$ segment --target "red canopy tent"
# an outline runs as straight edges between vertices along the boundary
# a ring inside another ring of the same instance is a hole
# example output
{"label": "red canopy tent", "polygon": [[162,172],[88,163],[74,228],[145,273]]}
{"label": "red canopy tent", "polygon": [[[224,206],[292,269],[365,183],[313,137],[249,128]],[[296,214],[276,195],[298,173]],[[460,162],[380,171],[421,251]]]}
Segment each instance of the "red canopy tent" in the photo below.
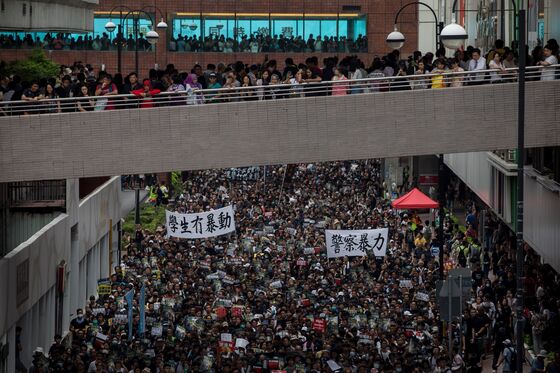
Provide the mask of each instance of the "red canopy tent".
{"label": "red canopy tent", "polygon": [[431,199],[420,191],[419,189],[415,188],[411,190],[411,191],[397,199],[392,202],[393,208],[400,209],[425,209],[438,208],[439,204]]}

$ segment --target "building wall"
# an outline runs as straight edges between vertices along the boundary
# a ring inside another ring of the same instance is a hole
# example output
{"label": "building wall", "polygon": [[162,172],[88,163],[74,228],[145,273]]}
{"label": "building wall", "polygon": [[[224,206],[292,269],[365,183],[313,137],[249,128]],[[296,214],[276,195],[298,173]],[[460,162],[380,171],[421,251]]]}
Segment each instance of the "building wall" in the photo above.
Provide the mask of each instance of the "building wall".
{"label": "building wall", "polygon": [[483,202],[490,206],[491,204],[490,198],[491,194],[491,167],[488,158],[487,152],[472,152],[468,153],[444,154],[444,163],[475,193],[476,193]]}
{"label": "building wall", "polygon": [[59,0],[55,2],[44,0],[35,1],[17,0],[11,0],[7,1],[3,1],[3,10],[0,10],[0,30],[15,30],[19,31],[32,30],[36,31],[43,30],[55,30],[69,32],[80,32],[91,31],[93,28],[93,8],[97,4],[98,0]]}
{"label": "building wall", "polygon": [[560,38],[560,22],[557,21],[560,20],[560,2],[556,0],[545,0],[545,35],[544,39],[546,43],[546,41],[552,38]]}
{"label": "building wall", "polygon": [[[150,13],[155,14],[158,22],[162,15],[170,27],[175,16],[178,12],[199,13],[274,13],[278,12],[292,14],[331,14],[344,13],[343,6],[358,6],[362,8],[358,11],[346,11],[352,13],[359,13],[365,15],[367,24],[367,35],[369,43],[369,54],[359,54],[366,64],[370,64],[374,55],[383,55],[390,51],[385,42],[386,37],[393,29],[393,20],[399,8],[412,0],[397,2],[381,0],[342,0],[330,1],[290,0],[283,2],[281,6],[271,0],[266,1],[254,0],[226,0],[184,1],[176,0],[161,2],[157,4],[162,13],[154,10],[152,0],[131,1],[102,0],[95,12],[110,12],[115,6],[124,5],[135,9],[146,8]],[[239,54],[181,52],[167,52],[168,40],[172,31],[169,27],[166,33],[158,32],[160,36],[155,53],[140,53],[140,70],[144,74],[157,63],[161,67],[172,62],[181,69],[191,68],[194,63],[206,64],[211,63],[242,61],[249,64],[262,62],[265,54],[253,54],[249,53]],[[58,63],[70,64],[77,60],[98,67],[105,63],[109,72],[115,72],[117,64],[117,52],[73,51],[49,52],[49,54]],[[399,17],[399,28],[406,36],[408,40],[402,51],[404,56],[410,55],[417,47],[417,6],[409,6]],[[303,62],[310,53],[269,53],[269,59],[276,59],[282,64],[287,55],[293,56],[298,62]],[[134,52],[123,51],[123,73],[135,70]],[[26,53],[25,51],[1,50],[0,55],[5,60],[21,59]],[[327,56],[337,55],[336,53],[312,53],[321,59]],[[118,12],[113,12],[113,22],[118,23]]]}
{"label": "building wall", "polygon": [[[23,326],[22,339],[23,346],[22,361],[28,367],[33,349],[38,346],[48,350],[55,331],[55,305],[57,297],[56,282],[56,270],[61,263],[66,263],[66,282],[62,321],[63,330],[66,329],[77,308],[84,305],[89,295],[95,295],[96,280],[109,274],[109,230],[115,232],[115,228],[121,216],[120,205],[121,200],[120,177],[114,177],[80,202],[78,198],[77,180],[67,180],[67,213],[60,215],[0,260],[0,336],[5,336],[10,344],[10,352],[8,357],[9,371],[14,371],[15,345],[15,326]],[[112,234],[112,246],[116,247],[116,234]]]}
{"label": "building wall", "polygon": [[525,173],[524,184],[524,240],[540,254],[543,261],[549,264],[560,273],[560,235],[560,196],[560,185],[549,182],[530,170]]}
{"label": "building wall", "polygon": [[[549,182],[536,174],[530,167],[525,167],[524,190],[524,239],[542,258],[544,262],[549,264],[558,271],[560,271],[560,254],[557,249],[560,245],[560,198],[559,193],[560,185]],[[498,190],[498,184],[492,180],[498,170],[495,166],[496,162],[492,153],[482,152],[471,153],[449,154],[445,155],[445,163],[477,196],[502,218],[506,224],[513,228],[515,222],[513,209],[516,205],[516,196],[514,192],[516,177],[512,176],[507,177],[509,181],[502,184],[502,191]],[[503,196],[504,209],[502,213],[499,213],[495,198],[498,194]]]}
{"label": "building wall", "polygon": [[60,212],[41,213],[19,212],[8,212],[7,215],[7,251],[11,248],[16,247],[21,243],[25,241],[42,227],[59,215]]}

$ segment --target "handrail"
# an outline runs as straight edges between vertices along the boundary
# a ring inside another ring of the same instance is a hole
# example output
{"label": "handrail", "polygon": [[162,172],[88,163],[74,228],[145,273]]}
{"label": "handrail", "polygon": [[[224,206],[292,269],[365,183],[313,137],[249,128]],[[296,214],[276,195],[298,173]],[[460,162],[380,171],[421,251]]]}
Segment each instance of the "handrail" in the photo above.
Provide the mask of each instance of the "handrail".
{"label": "handrail", "polygon": [[[106,106],[131,109],[158,106],[171,106],[195,104],[207,104],[253,100],[281,99],[331,94],[335,95],[341,92],[366,94],[408,89],[414,90],[429,89],[432,85],[436,85],[440,88],[454,88],[467,84],[481,84],[487,82],[513,83],[516,79],[518,68],[510,68],[501,70],[489,69],[473,71],[435,73],[425,74],[383,77],[376,77],[348,80],[294,83],[286,83],[271,85],[260,85],[245,87],[206,89],[199,89],[171,92],[162,92],[151,97],[139,97],[132,94],[120,94],[108,96],[94,96],[63,98],[46,98],[33,102],[22,100],[4,102],[0,101],[0,116],[31,114],[37,115],[54,114],[77,111],[79,105],[90,105],[87,111],[97,111],[102,103]],[[527,78],[531,79],[540,78],[542,71],[549,70],[553,78],[560,79],[560,64],[549,66],[533,66],[527,68]]]}

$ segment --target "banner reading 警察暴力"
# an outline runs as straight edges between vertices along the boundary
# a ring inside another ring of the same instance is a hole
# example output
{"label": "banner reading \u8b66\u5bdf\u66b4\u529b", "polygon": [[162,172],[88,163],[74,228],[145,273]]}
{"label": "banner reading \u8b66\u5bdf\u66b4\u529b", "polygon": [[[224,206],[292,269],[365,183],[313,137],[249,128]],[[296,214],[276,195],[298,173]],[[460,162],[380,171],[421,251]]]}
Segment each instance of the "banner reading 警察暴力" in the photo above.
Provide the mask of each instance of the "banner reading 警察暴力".
{"label": "banner reading \u8b66\u5bdf\u66b4\u529b", "polygon": [[234,211],[231,205],[223,208],[200,213],[184,214],[170,211],[166,211],[166,222],[167,232],[170,237],[175,237],[191,239],[213,237],[229,233],[235,231]]}
{"label": "banner reading \u8b66\u5bdf\u66b4\u529b", "polygon": [[371,252],[374,256],[381,257],[385,256],[386,252],[388,237],[388,228],[380,229],[356,230],[325,230],[326,235],[327,257],[331,258],[349,256],[364,256]]}

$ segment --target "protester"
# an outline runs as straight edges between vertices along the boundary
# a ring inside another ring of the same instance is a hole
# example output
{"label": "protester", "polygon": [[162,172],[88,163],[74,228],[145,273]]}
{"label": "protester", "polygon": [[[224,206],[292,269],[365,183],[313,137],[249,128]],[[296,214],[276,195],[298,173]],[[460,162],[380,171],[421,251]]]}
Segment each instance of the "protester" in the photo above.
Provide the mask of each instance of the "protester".
{"label": "protester", "polygon": [[[440,318],[436,290],[438,264],[430,249],[437,240],[437,232],[423,227],[432,225],[416,214],[393,209],[387,199],[379,159],[330,163],[271,166],[265,168],[195,171],[186,173],[182,192],[171,199],[164,183],[157,189],[155,202],[176,213],[201,213],[233,206],[235,230],[231,233],[211,238],[181,239],[167,236],[172,232],[162,225],[151,231],[137,227],[135,237],[124,236],[122,263],[113,270],[110,280],[100,280],[98,292],[71,323],[71,345],[66,345],[65,353],[49,354],[49,367],[62,366],[68,371],[79,371],[88,367],[97,371],[195,372],[269,372],[275,369],[284,369],[289,372],[327,372],[329,368],[339,366],[348,371],[368,372],[375,368],[382,372],[464,372],[480,363],[481,356],[494,339],[500,345],[497,366],[511,367],[512,309],[501,305],[515,286],[515,280],[504,284],[500,279],[512,273],[514,262],[498,259],[491,265],[497,280],[486,279],[477,285],[478,267],[473,267],[473,297],[465,301],[465,308],[472,313],[453,325],[454,349],[450,360],[447,344],[439,335]],[[348,256],[330,259],[325,254],[325,229],[374,229],[387,227],[389,231],[386,256]],[[446,218],[444,257],[447,269],[458,265],[446,249],[469,244],[464,233]],[[544,307],[557,314],[558,280],[551,280],[550,273],[540,267],[539,295],[549,300]],[[497,239],[488,250],[503,255],[510,240]],[[196,230],[198,222],[185,220],[179,229]],[[500,336],[490,331],[493,325],[501,325]],[[476,213],[470,212],[468,220],[476,225]],[[141,317],[141,304],[145,304],[145,319]],[[133,294],[129,308],[126,294]]]}
{"label": "protester", "polygon": [[131,93],[138,97],[141,97],[142,99],[140,102],[140,108],[150,108],[154,107],[154,105],[152,97],[160,93],[160,90],[152,88],[151,82],[148,78],[143,81],[143,88],[131,91]]}

